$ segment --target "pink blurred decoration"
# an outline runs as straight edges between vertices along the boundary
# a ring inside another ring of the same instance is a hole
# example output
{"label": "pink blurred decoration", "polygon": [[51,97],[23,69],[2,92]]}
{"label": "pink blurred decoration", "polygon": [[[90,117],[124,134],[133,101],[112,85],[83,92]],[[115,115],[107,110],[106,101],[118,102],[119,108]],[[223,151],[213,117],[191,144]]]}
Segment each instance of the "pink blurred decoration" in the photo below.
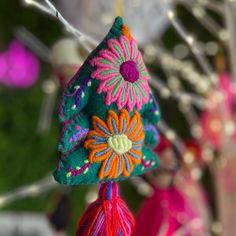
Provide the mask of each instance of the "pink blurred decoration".
{"label": "pink blurred decoration", "polygon": [[[228,73],[223,73],[219,75],[218,91],[223,95],[223,101],[217,104],[215,101],[217,95],[217,91],[213,92],[208,98],[208,102],[213,106],[210,110],[202,112],[200,119],[200,124],[202,128],[202,138],[210,143],[216,150],[220,150],[222,146],[222,138],[223,126],[224,122],[232,121],[234,116],[233,111],[233,105],[235,94],[233,91],[233,88],[230,76]],[[231,135],[234,136],[234,134]]]}
{"label": "pink blurred decoration", "polygon": [[[192,140],[185,141],[186,151],[191,152],[195,157],[193,160],[195,164],[188,167],[186,165],[182,165],[182,167],[168,185],[162,185],[163,187],[159,187],[157,182],[153,179],[154,192],[152,196],[146,199],[142,205],[140,210],[137,216],[136,227],[135,231],[132,236],[141,236],[145,235],[152,236],[172,236],[176,235],[189,236],[199,236],[208,235],[210,227],[210,222],[211,218],[209,212],[209,206],[205,192],[203,188],[196,177],[193,173],[194,170],[197,166],[202,164],[201,153],[201,148],[196,142]],[[162,164],[162,159],[170,158],[169,153],[168,157],[165,152],[171,149],[171,143],[163,137],[161,137],[159,144],[154,150],[160,157],[160,167]],[[163,181],[163,174],[154,177]],[[176,158],[174,153],[172,150],[172,158]]]}
{"label": "pink blurred decoration", "polygon": [[163,235],[168,236],[172,236],[178,233],[182,233],[180,235],[190,236],[195,235],[206,235],[201,233],[206,232],[203,228],[203,224],[199,215],[195,212],[193,210],[188,200],[174,185],[166,189],[156,188],[152,196],[145,200],[138,214],[136,223],[136,227],[135,231],[132,236],[141,236],[145,235],[152,236]]}
{"label": "pink blurred decoration", "polygon": [[171,187],[167,189],[156,188],[153,195],[145,200],[138,214],[136,222],[136,228],[132,236],[141,236],[146,235],[150,236],[163,235],[168,236],[172,235],[177,229],[181,227],[181,222],[179,222],[175,216],[177,216],[179,212],[183,212],[184,208],[184,202],[183,198],[179,193],[174,187]]}
{"label": "pink blurred decoration", "polygon": [[36,56],[32,53],[27,50],[19,41],[13,40],[10,44],[8,50],[4,52],[0,53],[0,83],[1,83],[7,86],[12,87],[27,88],[33,85],[37,80],[39,75],[40,67],[39,62]]}
{"label": "pink blurred decoration", "polygon": [[181,235],[186,235],[192,236],[199,235],[208,235],[210,228],[211,217],[210,215],[208,197],[207,199],[206,193],[200,182],[193,175],[193,169],[189,170],[182,167],[177,175],[175,180],[175,184],[176,188],[180,193],[183,197],[185,202],[185,209],[187,220],[182,226],[182,232],[184,228],[186,233]]}
{"label": "pink blurred decoration", "polygon": [[228,112],[232,113],[233,111],[233,105],[235,93],[234,94],[232,83],[231,81],[232,79],[229,74],[225,72],[226,73],[221,73],[219,77],[219,86],[220,90],[223,94],[225,101],[225,105],[227,106]]}
{"label": "pink blurred decoration", "polygon": [[[192,155],[194,158],[192,162],[194,165],[195,162],[197,166],[204,166],[205,162],[202,155],[202,148],[198,142],[194,139],[187,139],[189,140],[185,140],[184,143],[185,149],[181,157],[184,162],[186,162],[185,158],[184,157],[185,154],[188,153],[192,154]],[[191,163],[191,162],[189,163],[190,165]]]}
{"label": "pink blurred decoration", "polygon": [[219,114],[212,112],[206,111],[202,113],[200,119],[200,123],[202,130],[202,137],[203,139],[208,141],[216,150],[220,150],[221,146],[221,143],[220,134],[222,130],[222,126],[221,119],[219,115]]}
{"label": "pink blurred decoration", "polygon": [[158,144],[155,148],[154,151],[159,155],[164,151],[169,148],[172,148],[172,143],[167,139],[163,136],[161,136],[160,135]]}

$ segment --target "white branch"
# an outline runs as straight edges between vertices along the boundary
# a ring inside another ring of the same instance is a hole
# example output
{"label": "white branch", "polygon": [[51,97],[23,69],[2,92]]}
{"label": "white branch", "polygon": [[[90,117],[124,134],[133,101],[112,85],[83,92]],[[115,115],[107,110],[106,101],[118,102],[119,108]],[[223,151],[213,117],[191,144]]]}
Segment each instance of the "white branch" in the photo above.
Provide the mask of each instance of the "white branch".
{"label": "white branch", "polygon": [[78,30],[67,21],[57,9],[49,0],[45,0],[46,5],[43,4],[33,0],[24,0],[27,5],[31,5],[43,12],[52,16],[58,19],[68,32],[69,32],[75,36],[86,51],[91,52],[91,45],[96,45],[99,43],[98,42],[89,36],[86,35]]}

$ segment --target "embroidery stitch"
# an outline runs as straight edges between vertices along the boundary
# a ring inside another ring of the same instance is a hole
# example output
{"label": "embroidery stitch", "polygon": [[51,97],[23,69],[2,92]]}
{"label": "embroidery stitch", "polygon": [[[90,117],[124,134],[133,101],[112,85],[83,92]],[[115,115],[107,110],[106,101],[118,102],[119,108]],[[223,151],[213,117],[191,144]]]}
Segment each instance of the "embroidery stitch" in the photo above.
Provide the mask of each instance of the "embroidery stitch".
{"label": "embroidery stitch", "polygon": [[151,112],[154,112],[158,110],[157,108],[158,108],[156,101],[152,93],[150,91],[150,95],[149,95],[151,99],[151,100],[153,103],[153,109],[152,107]]}
{"label": "embroidery stitch", "polygon": [[[67,85],[60,102],[59,112],[59,116],[61,124],[61,132],[60,141],[58,144],[58,150],[60,154],[58,166],[54,173],[54,177],[58,182],[69,185],[82,184],[92,184],[100,182],[119,181],[124,179],[129,176],[135,176],[140,175],[152,169],[157,166],[158,161],[151,149],[156,143],[157,139],[155,134],[155,130],[151,129],[151,125],[156,125],[160,119],[159,107],[154,105],[155,100],[151,96],[151,92],[150,88],[146,89],[147,81],[149,77],[136,42],[129,33],[128,29],[123,23],[122,18],[117,18],[109,33],[102,42],[89,56],[85,61],[81,68]],[[134,111],[140,108],[140,114],[142,121],[142,126],[139,126],[140,120],[135,116]],[[142,159],[146,155],[145,164],[149,165],[152,158],[154,160],[149,168],[145,168]],[[111,106],[107,107],[106,98],[110,96],[114,101],[110,103]],[[91,147],[85,148],[84,143],[91,138]],[[103,79],[92,78],[91,73],[95,73]],[[97,64],[93,66],[91,62],[97,58]],[[108,113],[108,110],[113,110],[115,115]],[[121,111],[123,108],[127,111],[128,115]],[[142,132],[146,134],[145,138],[140,136]],[[84,162],[86,159],[90,165]],[[85,134],[90,131],[90,135]],[[97,117],[92,119],[95,114]]]}
{"label": "embroidery stitch", "polygon": [[76,107],[79,107],[80,105],[80,100],[82,96],[83,99],[84,95],[84,92],[83,92],[90,81],[90,79],[92,78],[88,77],[84,79],[81,84],[77,90],[75,94],[75,103]]}
{"label": "embroidery stitch", "polygon": [[106,123],[99,118],[95,116],[93,118],[93,130],[89,131],[87,138],[84,144],[85,148],[90,150],[89,159],[89,163],[101,162],[101,166],[98,174],[99,180],[105,177],[110,178],[116,178],[120,175],[129,176],[131,173],[135,165],[140,164],[142,155],[141,150],[142,145],[144,140],[144,134],[140,116],[138,112],[135,110],[133,117],[130,117],[126,109],[121,110],[119,117],[114,111],[109,110],[107,119]]}
{"label": "embroidery stitch", "polygon": [[158,133],[154,125],[148,124],[149,125],[144,125],[144,131],[152,131],[155,139],[158,139]]}
{"label": "embroidery stitch", "polygon": [[67,177],[69,177],[74,176],[74,177],[79,175],[83,173],[84,174],[86,174],[89,169],[89,168],[91,164],[87,162],[84,163],[87,163],[80,168],[80,167],[75,168],[77,169],[75,170],[74,170],[70,167],[68,170]]}
{"label": "embroidery stitch", "polygon": [[144,168],[150,168],[151,167],[153,163],[153,159],[149,159],[151,160],[147,163],[145,160],[145,158],[142,158],[141,160],[141,164],[142,164]]}
{"label": "embroidery stitch", "polygon": [[125,36],[121,36],[119,40],[111,39],[107,40],[108,49],[101,50],[96,57],[91,60],[91,65],[96,67],[96,70],[90,76],[95,79],[100,80],[100,84],[98,88],[98,93],[106,92],[106,105],[110,105],[112,102],[116,102],[117,106],[120,111],[125,105],[130,112],[135,106],[137,109],[141,109],[142,105],[148,102],[149,96],[149,88],[148,83],[149,75],[145,66],[140,52],[138,48],[137,44],[133,38],[129,39]]}
{"label": "embroidery stitch", "polygon": [[79,126],[76,126],[76,130],[78,130],[77,132],[70,137],[69,142],[69,143],[74,142],[80,141],[81,143],[84,139],[84,138],[87,134],[89,130],[88,128],[83,129]]}

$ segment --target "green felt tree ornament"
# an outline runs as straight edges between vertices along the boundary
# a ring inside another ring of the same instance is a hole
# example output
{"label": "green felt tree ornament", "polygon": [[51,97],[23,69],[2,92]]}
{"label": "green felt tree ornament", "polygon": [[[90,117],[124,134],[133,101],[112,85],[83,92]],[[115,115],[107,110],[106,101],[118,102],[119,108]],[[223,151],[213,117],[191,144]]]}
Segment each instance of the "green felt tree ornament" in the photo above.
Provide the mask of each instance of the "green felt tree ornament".
{"label": "green felt tree ornament", "polygon": [[133,218],[126,205],[118,195],[116,182],[133,176],[140,175],[157,167],[158,161],[156,155],[150,150],[157,145],[157,131],[155,127],[160,119],[160,113],[158,105],[150,89],[148,82],[150,77],[144,63],[136,41],[131,36],[121,17],[117,17],[111,29],[105,38],[89,56],[77,73],[68,84],[62,96],[59,108],[59,116],[62,126],[61,135],[58,147],[60,155],[58,166],[54,174],[55,179],[61,184],[72,185],[101,183],[98,200],[88,208],[81,220],[76,235],[102,235],[127,236],[131,235],[133,227]]}

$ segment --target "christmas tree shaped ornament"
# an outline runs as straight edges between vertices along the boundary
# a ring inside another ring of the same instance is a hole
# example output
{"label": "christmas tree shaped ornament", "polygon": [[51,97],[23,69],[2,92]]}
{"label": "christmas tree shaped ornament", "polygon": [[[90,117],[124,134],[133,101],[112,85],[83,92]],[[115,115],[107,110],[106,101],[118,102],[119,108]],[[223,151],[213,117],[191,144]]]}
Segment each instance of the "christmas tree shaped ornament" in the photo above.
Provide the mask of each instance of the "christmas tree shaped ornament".
{"label": "christmas tree shaped ornament", "polygon": [[157,167],[158,162],[155,154],[150,149],[157,145],[157,132],[155,127],[160,118],[159,107],[148,85],[149,75],[145,66],[136,41],[131,36],[121,17],[117,17],[112,27],[106,37],[89,56],[77,73],[68,84],[62,96],[59,108],[59,116],[62,126],[60,141],[58,147],[61,156],[57,169],[54,174],[55,179],[62,184],[72,185],[101,183],[98,199],[90,205],[82,217],[78,226],[77,236],[93,235],[120,236],[130,236],[134,227],[134,219],[123,200],[119,196],[117,182],[136,175],[140,175]]}

